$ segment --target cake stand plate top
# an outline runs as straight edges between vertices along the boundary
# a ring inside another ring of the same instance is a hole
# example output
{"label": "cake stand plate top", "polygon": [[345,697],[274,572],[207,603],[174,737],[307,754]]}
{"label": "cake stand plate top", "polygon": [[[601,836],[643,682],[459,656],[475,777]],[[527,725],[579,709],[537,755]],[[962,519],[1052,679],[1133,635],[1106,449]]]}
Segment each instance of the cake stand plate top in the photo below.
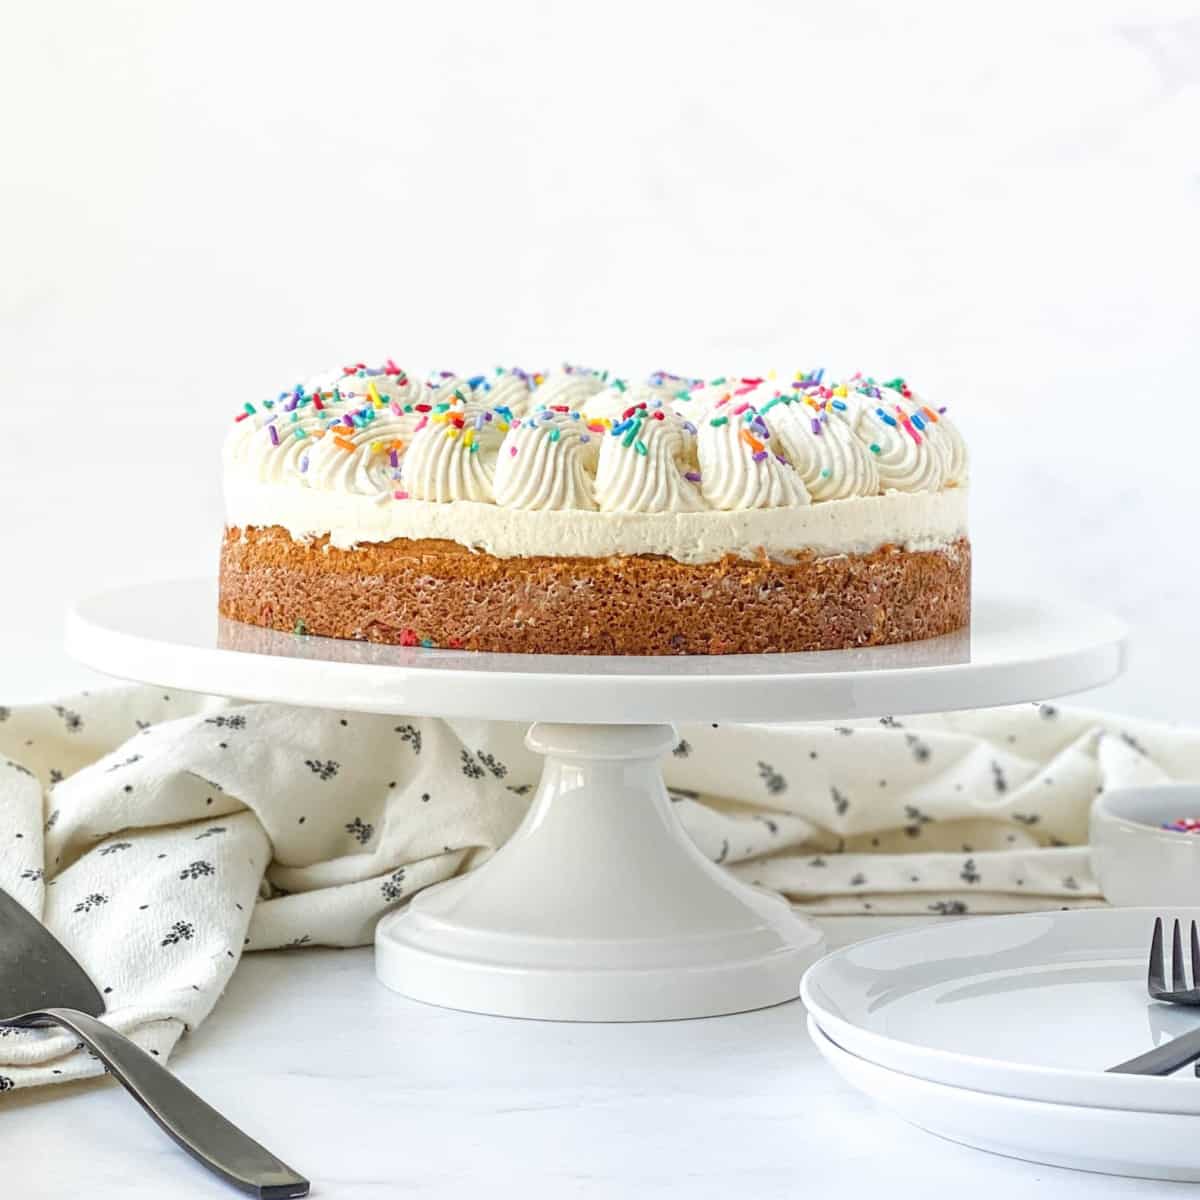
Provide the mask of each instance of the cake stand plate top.
{"label": "cake stand plate top", "polygon": [[1119,620],[1085,605],[1037,599],[977,598],[969,631],[916,643],[812,653],[682,657],[616,657],[515,655],[377,645],[276,632],[219,618],[215,580],[184,580],[133,585],[90,596],[68,612],[67,649],[77,659],[106,674],[175,688],[259,700],[393,714],[610,724],[700,720],[736,722],[840,719],[997,705],[1072,693],[1105,683],[1122,671],[1126,632]]}

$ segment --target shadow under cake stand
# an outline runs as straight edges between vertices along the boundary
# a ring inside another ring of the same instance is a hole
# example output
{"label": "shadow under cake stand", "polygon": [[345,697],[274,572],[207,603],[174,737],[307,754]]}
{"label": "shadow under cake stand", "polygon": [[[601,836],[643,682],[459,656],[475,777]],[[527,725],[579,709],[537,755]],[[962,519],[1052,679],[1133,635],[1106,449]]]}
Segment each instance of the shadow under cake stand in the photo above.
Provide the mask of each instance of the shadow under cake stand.
{"label": "shadow under cake stand", "polygon": [[1080,605],[981,598],[974,603],[971,631],[907,645],[797,654],[646,658],[514,655],[385,646],[279,633],[218,618],[213,580],[142,584],[96,595],[78,604],[68,616],[67,649],[82,662],[110,675],[201,692],[373,713],[528,721],[527,745],[546,757],[541,781],[527,816],[513,837],[479,869],[419,892],[408,905],[378,922],[375,968],[382,983],[415,999],[453,1008],[508,1016],[572,1020],[649,1020],[697,1017],[742,1011],[794,999],[803,970],[824,951],[820,932],[775,895],[743,883],[699,853],[673,812],[658,764],[678,740],[671,721],[743,723],[845,719],[995,705],[1072,693],[1107,682],[1123,668],[1125,632],[1118,620]]}

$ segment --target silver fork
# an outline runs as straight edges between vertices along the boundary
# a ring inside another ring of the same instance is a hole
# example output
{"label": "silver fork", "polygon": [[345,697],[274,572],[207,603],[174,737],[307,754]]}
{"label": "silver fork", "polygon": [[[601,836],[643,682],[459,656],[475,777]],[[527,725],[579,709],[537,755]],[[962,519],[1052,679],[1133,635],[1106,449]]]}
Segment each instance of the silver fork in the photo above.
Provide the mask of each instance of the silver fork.
{"label": "silver fork", "polygon": [[[1174,919],[1172,938],[1171,985],[1167,987],[1164,942],[1164,923],[1161,917],[1155,920],[1147,974],[1148,994],[1156,1001],[1187,1006],[1200,1006],[1200,936],[1195,919],[1190,924],[1190,952],[1192,981],[1190,986],[1184,954],[1181,921]],[[1187,1033],[1117,1066],[1108,1069],[1109,1073],[1167,1075],[1194,1062],[1196,1075],[1200,1078],[1200,1028]]]}
{"label": "silver fork", "polygon": [[1181,922],[1178,918],[1173,921],[1171,987],[1167,988],[1164,958],[1164,928],[1161,916],[1155,922],[1149,961],[1147,981],[1149,995],[1155,1000],[1182,1005],[1200,1005],[1200,936],[1195,919],[1190,922],[1190,951],[1192,982],[1189,986],[1183,951]]}

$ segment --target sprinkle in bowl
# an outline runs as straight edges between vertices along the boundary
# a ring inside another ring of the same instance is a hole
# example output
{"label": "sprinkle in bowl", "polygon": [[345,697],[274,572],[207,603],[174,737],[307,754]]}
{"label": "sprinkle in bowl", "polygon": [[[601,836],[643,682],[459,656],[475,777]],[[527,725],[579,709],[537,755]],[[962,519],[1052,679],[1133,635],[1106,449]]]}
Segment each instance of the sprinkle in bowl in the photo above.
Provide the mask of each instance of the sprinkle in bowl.
{"label": "sprinkle in bowl", "polygon": [[1090,842],[1094,869],[1105,897],[1112,904],[1122,906],[1200,906],[1200,833],[1187,828],[1200,814],[1200,784],[1175,783],[1115,789],[1098,796],[1091,811]]}

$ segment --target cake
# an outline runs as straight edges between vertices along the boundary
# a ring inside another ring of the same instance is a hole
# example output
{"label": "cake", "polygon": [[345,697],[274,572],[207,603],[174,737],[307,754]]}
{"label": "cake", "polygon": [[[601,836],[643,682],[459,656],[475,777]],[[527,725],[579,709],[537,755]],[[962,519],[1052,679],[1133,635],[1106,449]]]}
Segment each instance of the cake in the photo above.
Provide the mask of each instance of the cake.
{"label": "cake", "polygon": [[913,641],[958,631],[969,622],[970,546],[967,535],[967,462],[963,439],[944,410],[924,403],[902,379],[826,381],[820,371],[785,377],[693,379],[657,372],[639,384],[571,365],[545,374],[505,368],[485,376],[416,378],[390,360],[376,368],[358,362],[240,411],[223,449],[226,527],[221,556],[219,608],[224,618],[296,633],[450,649],[553,654],[718,654],[825,650]]}

